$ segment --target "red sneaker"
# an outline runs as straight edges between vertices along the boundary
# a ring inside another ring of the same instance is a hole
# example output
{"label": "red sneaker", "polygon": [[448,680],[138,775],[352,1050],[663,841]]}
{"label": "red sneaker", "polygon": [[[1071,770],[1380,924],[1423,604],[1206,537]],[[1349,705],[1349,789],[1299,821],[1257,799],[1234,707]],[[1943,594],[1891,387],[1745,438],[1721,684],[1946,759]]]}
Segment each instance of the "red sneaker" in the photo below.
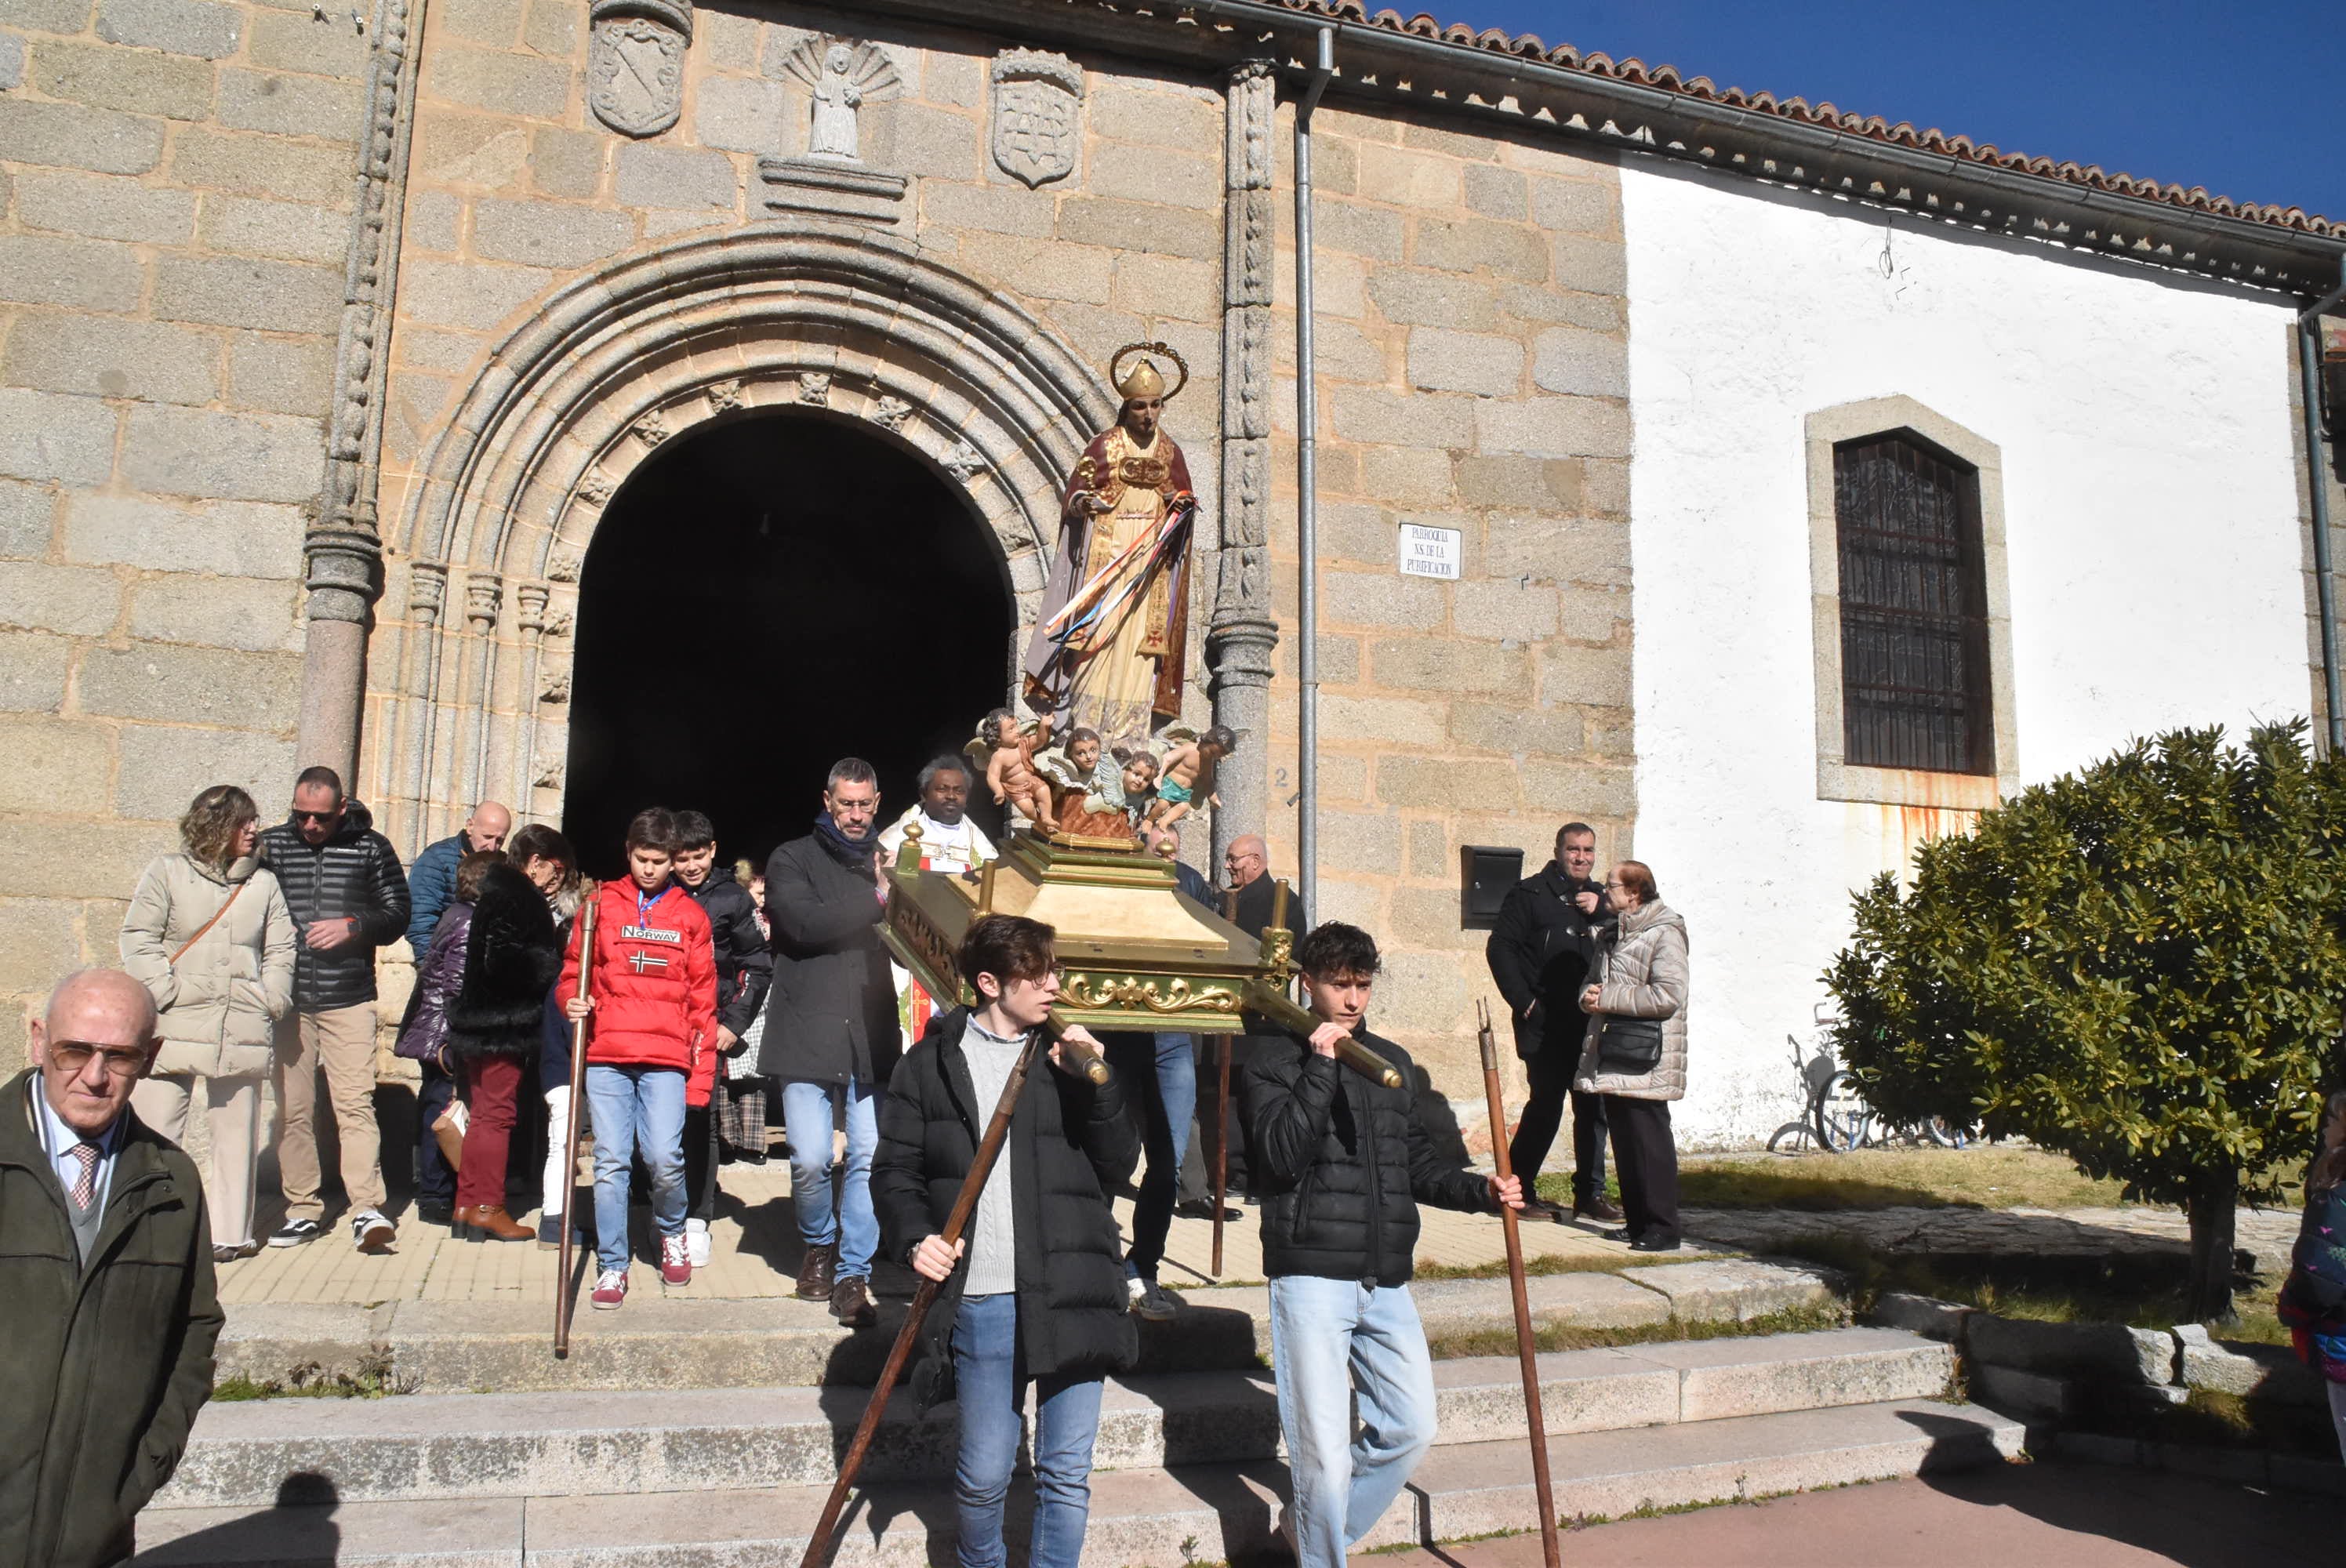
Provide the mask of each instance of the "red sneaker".
{"label": "red sneaker", "polygon": [[661,1237],[661,1275],[667,1284],[678,1286],[688,1284],[692,1277],[692,1268],[689,1257],[687,1237],[679,1234]]}
{"label": "red sneaker", "polygon": [[597,1309],[616,1309],[623,1305],[627,1288],[628,1278],[625,1270],[610,1269],[600,1272],[591,1297],[592,1307]]}

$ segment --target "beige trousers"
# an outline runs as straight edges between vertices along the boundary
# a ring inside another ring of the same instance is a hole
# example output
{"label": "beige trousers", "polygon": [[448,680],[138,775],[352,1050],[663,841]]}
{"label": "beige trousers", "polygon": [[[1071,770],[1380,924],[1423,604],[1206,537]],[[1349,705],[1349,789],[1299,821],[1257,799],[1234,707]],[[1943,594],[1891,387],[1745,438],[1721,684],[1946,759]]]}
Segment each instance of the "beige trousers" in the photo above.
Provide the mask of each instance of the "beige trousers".
{"label": "beige trousers", "polygon": [[376,1079],[376,1015],[373,1003],[317,1013],[295,1012],[278,1026],[276,1041],[276,1089],[283,1118],[280,1136],[280,1177],[289,1217],[322,1219],[321,1170],[314,1123],[318,1074],[322,1064],[340,1142],[340,1171],[352,1212],[380,1209],[386,1198],[380,1160],[380,1138],[372,1099]]}
{"label": "beige trousers", "polygon": [[[209,1150],[200,1174],[213,1241],[218,1246],[244,1246],[252,1241],[255,1176],[261,1139],[260,1078],[253,1076],[204,1078]],[[132,1090],[132,1106],[142,1123],[175,1144],[184,1144],[194,1090],[193,1076],[175,1074],[142,1079]]]}

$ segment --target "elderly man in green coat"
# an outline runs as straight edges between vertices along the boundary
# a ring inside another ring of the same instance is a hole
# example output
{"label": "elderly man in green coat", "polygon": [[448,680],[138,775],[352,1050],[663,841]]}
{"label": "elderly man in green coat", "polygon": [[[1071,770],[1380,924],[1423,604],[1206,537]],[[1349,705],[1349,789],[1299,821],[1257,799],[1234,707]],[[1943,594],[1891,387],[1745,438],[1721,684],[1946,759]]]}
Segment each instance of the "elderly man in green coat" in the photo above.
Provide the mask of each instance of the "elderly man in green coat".
{"label": "elderly man in green coat", "polygon": [[91,969],[65,978],[31,1031],[35,1066],[0,1088],[0,1342],[8,1348],[0,1360],[0,1568],[99,1568],[131,1556],[135,1514],[173,1472],[212,1380],[215,1344],[222,1326],[200,1179],[187,1155],[140,1123],[129,1106],[130,1089],[151,1067],[157,1044],[155,1006],[146,987],[122,972]]}

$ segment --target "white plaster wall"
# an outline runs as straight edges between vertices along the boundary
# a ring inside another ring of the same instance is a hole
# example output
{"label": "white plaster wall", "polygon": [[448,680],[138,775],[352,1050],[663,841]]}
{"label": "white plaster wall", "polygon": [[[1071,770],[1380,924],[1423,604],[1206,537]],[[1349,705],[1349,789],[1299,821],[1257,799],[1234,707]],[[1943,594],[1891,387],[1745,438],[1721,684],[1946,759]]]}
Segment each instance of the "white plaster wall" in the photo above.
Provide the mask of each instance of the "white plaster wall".
{"label": "white plaster wall", "polygon": [[2162,728],[2299,714],[2310,708],[2283,306],[2266,299],[1754,186],[1746,179],[1629,167],[1623,174],[1635,448],[1632,482],[1638,850],[1692,931],[1691,1083],[1678,1122],[1684,1142],[1762,1138],[1798,1108],[1786,1033],[1807,1034],[1821,972],[1848,932],[1848,892],[1900,864],[1937,814],[1817,799],[1804,416],[1835,403],[1904,393],[1998,444],[2003,452],[2020,775],[2032,784]]}

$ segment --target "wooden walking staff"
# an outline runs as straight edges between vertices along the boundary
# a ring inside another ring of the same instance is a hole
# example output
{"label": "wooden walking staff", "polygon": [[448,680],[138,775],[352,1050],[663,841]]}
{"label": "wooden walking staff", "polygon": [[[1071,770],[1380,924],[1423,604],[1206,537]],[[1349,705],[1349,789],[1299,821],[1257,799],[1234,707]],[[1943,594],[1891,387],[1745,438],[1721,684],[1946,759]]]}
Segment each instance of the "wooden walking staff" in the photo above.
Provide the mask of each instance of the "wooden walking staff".
{"label": "wooden walking staff", "polygon": [[[1516,1210],[1502,1206],[1502,1217],[1517,1338],[1545,1564],[1549,1568],[1560,1568],[1561,1560],[1540,1393],[1540,1383]],[[1504,1183],[1511,1175],[1496,1049],[1487,1003],[1477,999],[1479,1039],[1496,1176]]]}
{"label": "wooden walking staff", "polygon": [[[570,1057],[570,1103],[562,1178],[566,1195],[560,1229],[554,1349],[556,1359],[567,1359],[576,1288],[572,1279],[573,1243],[576,1223],[576,1167],[585,1101],[584,1078],[590,1017],[573,1021]],[[580,907],[578,997],[585,999],[590,994],[598,885],[591,880],[583,882],[585,901]]]}
{"label": "wooden walking staff", "polygon": [[[893,1388],[910,1357],[923,1321],[940,1289],[940,1283],[922,1277],[852,1442],[839,1466],[838,1472],[801,1563],[801,1568],[828,1568],[836,1549],[836,1537],[849,1492],[873,1437]],[[939,1237],[949,1247],[962,1239],[990,1170],[998,1156],[1017,1102],[1037,1052],[1058,1035],[1061,1026],[1056,1013],[1030,1038],[1013,1066]]]}

